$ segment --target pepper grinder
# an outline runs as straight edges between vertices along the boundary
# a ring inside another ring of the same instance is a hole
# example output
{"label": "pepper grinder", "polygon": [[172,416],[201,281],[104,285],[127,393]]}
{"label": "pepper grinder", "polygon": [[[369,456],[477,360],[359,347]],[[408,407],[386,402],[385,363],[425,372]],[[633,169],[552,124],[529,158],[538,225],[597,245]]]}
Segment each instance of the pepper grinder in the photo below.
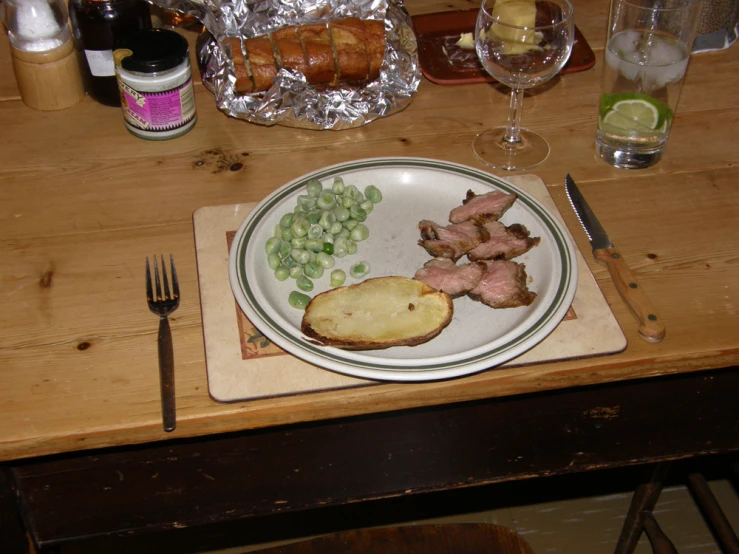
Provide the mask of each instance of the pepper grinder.
{"label": "pepper grinder", "polygon": [[85,93],[77,55],[69,28],[67,7],[65,0],[4,0],[2,8],[2,18],[8,32],[14,71],[22,101],[32,109],[48,111],[64,109],[77,103],[83,98]]}

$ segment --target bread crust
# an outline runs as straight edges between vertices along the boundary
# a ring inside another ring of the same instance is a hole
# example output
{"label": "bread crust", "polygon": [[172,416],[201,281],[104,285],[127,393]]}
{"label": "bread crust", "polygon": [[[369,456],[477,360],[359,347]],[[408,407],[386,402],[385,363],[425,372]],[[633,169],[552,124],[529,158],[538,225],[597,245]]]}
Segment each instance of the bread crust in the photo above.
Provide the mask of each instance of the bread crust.
{"label": "bread crust", "polygon": [[255,91],[267,90],[271,87],[277,72],[277,68],[274,53],[272,49],[271,43],[268,37],[257,37],[245,40],[245,49],[247,54]]}
{"label": "bread crust", "polygon": [[231,55],[234,65],[234,73],[236,77],[235,88],[239,93],[244,94],[254,91],[254,86],[247,60],[243,54],[241,40],[237,38],[226,38],[226,43],[229,47],[231,51]]}
{"label": "bread crust", "polygon": [[238,95],[266,91],[271,87],[279,70],[284,68],[304,73],[307,84],[332,87],[342,84],[358,84],[378,78],[384,58],[386,42],[384,20],[364,20],[354,17],[348,17],[317,23],[280,28],[267,35],[242,40],[236,37],[226,38],[224,44],[230,51],[236,77],[235,88]]}
{"label": "bread crust", "polygon": [[311,84],[334,84],[338,82],[335,62],[328,27],[325,23],[305,25],[298,27],[298,35],[300,39],[308,66],[306,78]]}
{"label": "bread crust", "polygon": [[297,28],[294,25],[276,30],[271,34],[271,38],[277,61],[279,67],[299,71],[305,75],[307,74],[308,66],[303,49],[298,36]]}
{"label": "bread crust", "polygon": [[384,61],[386,47],[385,32],[385,25],[383,20],[363,20],[362,23],[364,28],[366,40],[366,47],[368,55],[369,65],[369,69],[368,80],[374,80],[379,77],[382,65]]}
{"label": "bread crust", "polygon": [[329,22],[329,26],[335,59],[337,63],[338,77],[339,81],[359,81],[366,80],[369,72],[369,62],[367,53],[365,32],[363,22],[358,18],[344,18],[346,19],[333,20]]}

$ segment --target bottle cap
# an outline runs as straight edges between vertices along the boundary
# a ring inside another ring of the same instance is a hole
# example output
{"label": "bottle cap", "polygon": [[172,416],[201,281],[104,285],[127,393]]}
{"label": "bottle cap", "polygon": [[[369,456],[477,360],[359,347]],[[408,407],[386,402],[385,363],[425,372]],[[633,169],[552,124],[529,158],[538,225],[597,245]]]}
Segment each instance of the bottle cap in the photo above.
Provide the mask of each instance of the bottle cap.
{"label": "bottle cap", "polygon": [[155,73],[169,70],[176,67],[188,58],[188,45],[187,40],[175,31],[160,28],[137,31],[122,38],[117,44],[117,49],[127,49],[132,53],[120,60],[121,67],[128,71],[144,73]]}

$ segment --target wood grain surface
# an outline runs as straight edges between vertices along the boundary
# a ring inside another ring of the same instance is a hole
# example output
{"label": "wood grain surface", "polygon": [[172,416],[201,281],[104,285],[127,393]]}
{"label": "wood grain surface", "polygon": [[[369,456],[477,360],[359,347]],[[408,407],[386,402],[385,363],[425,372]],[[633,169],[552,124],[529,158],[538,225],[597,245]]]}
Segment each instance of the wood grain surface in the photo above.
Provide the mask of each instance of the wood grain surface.
{"label": "wood grain surface", "polygon": [[[629,347],[619,355],[487,372],[463,379],[408,387],[400,384],[244,403],[219,404],[208,396],[192,219],[193,212],[201,206],[255,202],[289,180],[326,165],[374,156],[415,156],[441,159],[486,169],[472,154],[471,141],[478,131],[505,122],[508,92],[498,85],[483,84],[443,87],[424,80],[407,110],[357,129],[333,133],[254,125],[228,117],[217,109],[212,94],[199,84],[195,87],[199,121],[190,133],[174,140],[148,143],[125,132],[121,110],[98,105],[88,97],[68,110],[36,112],[21,104],[14,81],[6,37],[0,38],[0,268],[0,461],[99,447],[143,443],[306,421],[558,389],[731,366],[739,359],[738,235],[739,227],[739,112],[737,47],[692,57],[666,153],[660,165],[639,172],[613,169],[594,158],[594,140],[608,2],[575,0],[576,22],[597,55],[595,68],[556,79],[526,94],[522,123],[544,135],[552,147],[550,158],[534,171],[544,180],[628,339]],[[659,345],[639,340],[633,317],[620,299],[607,271],[590,256],[587,241],[565,199],[563,179],[570,172],[666,324],[668,335]],[[183,300],[171,321],[175,351],[178,428],[166,436],[161,427],[156,347],[157,319],[147,310],[144,292],[144,257],[158,252],[175,255]],[[405,4],[411,14],[470,8],[470,2],[413,0]]]}

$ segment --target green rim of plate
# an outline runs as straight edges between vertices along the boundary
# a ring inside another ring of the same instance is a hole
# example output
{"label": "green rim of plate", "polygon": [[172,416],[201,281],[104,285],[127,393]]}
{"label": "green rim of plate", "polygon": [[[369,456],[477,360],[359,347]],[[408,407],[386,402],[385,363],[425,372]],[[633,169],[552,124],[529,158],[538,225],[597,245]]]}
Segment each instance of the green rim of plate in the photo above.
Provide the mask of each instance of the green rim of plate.
{"label": "green rim of plate", "polygon": [[[568,241],[558,224],[554,221],[549,212],[527,193],[493,175],[464,165],[427,159],[411,158],[373,158],[326,167],[303,176],[289,185],[277,190],[250,214],[251,220],[232,246],[232,256],[235,251],[236,273],[239,287],[253,310],[269,328],[283,340],[322,359],[344,366],[349,366],[363,371],[413,374],[451,370],[493,358],[515,348],[537,333],[551,321],[553,314],[560,309],[572,284],[573,267],[576,262],[569,254]],[[284,199],[303,189],[310,179],[321,180],[353,171],[368,169],[386,169],[391,167],[429,169],[452,173],[475,179],[490,187],[518,194],[518,202],[522,202],[543,222],[554,238],[562,267],[561,275],[553,300],[545,312],[522,333],[505,343],[476,355],[449,362],[401,367],[379,364],[346,358],[325,347],[315,345],[302,338],[296,337],[277,324],[257,302],[247,277],[245,259],[248,245],[253,234],[257,231],[262,220]]]}

